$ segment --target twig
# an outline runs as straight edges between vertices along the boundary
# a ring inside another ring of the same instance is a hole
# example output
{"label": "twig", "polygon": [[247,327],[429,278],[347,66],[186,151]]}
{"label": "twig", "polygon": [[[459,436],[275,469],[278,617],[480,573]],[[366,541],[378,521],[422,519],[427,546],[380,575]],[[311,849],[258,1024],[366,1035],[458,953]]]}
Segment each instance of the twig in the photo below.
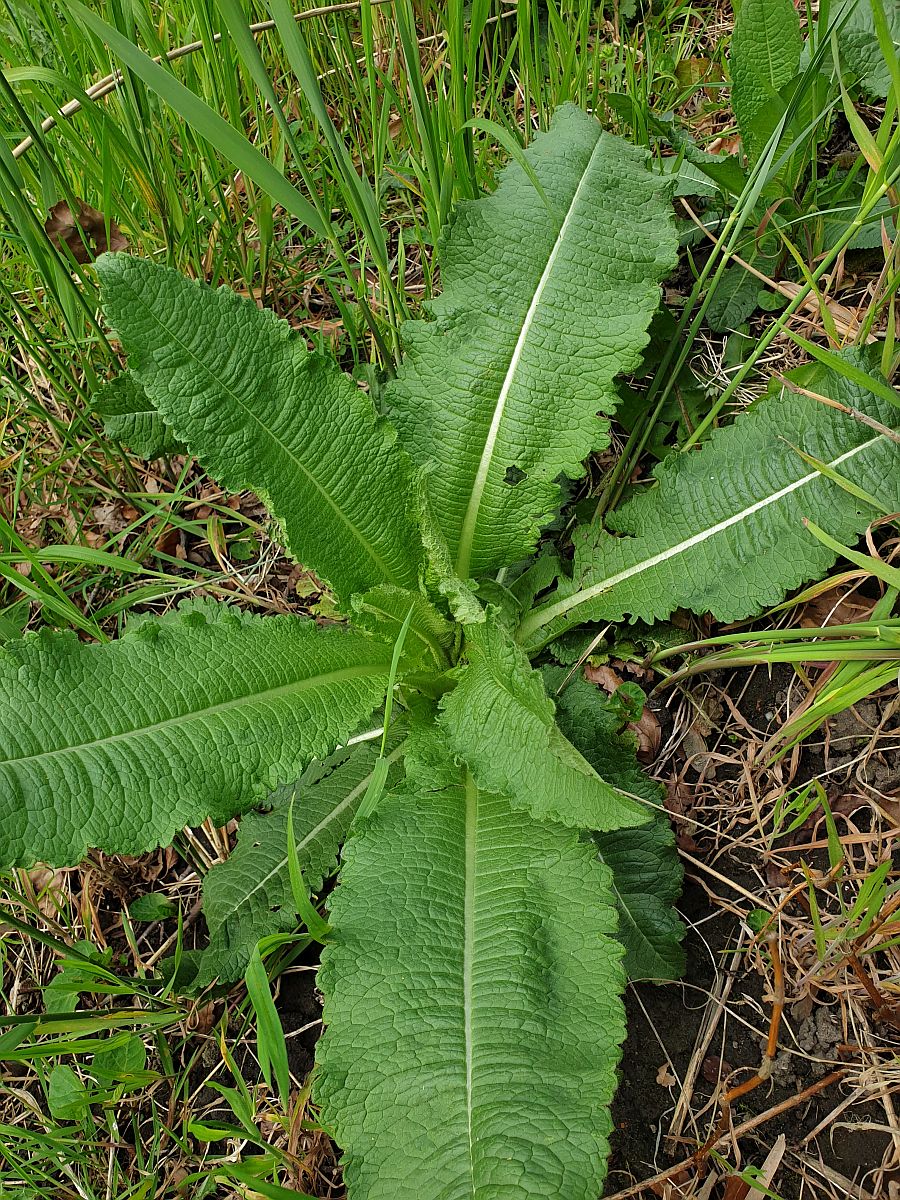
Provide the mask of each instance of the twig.
{"label": "twig", "polygon": [[[732,1131],[732,1136],[737,1139],[797,1106],[842,1078],[848,1068],[840,1068],[793,1096],[743,1123]],[[689,1169],[694,1163],[693,1155],[671,1166],[664,1171],[639,1183],[630,1186],[606,1198],[606,1200],[628,1200],[639,1195],[645,1190],[666,1182],[683,1170]]]}
{"label": "twig", "polygon": [[799,386],[788,379],[780,372],[774,372],[773,375],[783,387],[796,394],[802,395],[834,408],[850,416],[895,442],[900,443],[900,434],[858,410],[833,399]]}
{"label": "twig", "polygon": [[894,1006],[888,1001],[884,997],[861,963],[855,951],[851,950],[847,956],[848,963],[869,997],[875,1010],[873,1015],[876,1020],[881,1020],[891,1025],[896,1029],[900,1029],[900,1020]]}
{"label": "twig", "polygon": [[719,1119],[710,1138],[694,1155],[695,1164],[699,1166],[727,1131],[731,1109],[734,1101],[754,1090],[771,1078],[778,1049],[778,1038],[784,1005],[784,973],[778,945],[778,934],[774,930],[766,935],[765,941],[769,949],[773,967],[773,1002],[766,1047],[759,1069],[748,1079],[725,1092],[720,1101],[721,1111]]}
{"label": "twig", "polygon": [[690,1100],[704,1059],[721,1020],[726,1010],[726,1002],[729,997],[734,982],[738,956],[743,952],[743,940],[747,926],[742,922],[739,927],[740,938],[732,960],[732,968],[723,974],[717,972],[715,990],[709,994],[704,1017],[685,1076],[684,1083],[673,1114],[666,1137],[667,1144],[672,1146],[679,1141],[690,1109]]}

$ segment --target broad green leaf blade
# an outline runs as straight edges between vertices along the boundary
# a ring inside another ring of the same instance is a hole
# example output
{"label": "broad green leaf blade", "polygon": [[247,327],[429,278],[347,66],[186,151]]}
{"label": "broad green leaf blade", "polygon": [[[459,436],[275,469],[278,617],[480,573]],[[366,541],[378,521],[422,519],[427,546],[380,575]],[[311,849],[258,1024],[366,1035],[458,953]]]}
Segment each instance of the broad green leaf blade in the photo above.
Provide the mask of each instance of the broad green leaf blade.
{"label": "broad green leaf blade", "polygon": [[507,796],[514,807],[527,809],[536,820],[547,819],[578,828],[611,829],[641,825],[651,814],[602,778],[559,730],[554,720],[554,705],[545,692],[540,672],[535,670],[496,617],[468,630],[465,650],[469,662],[455,689],[444,698],[440,723],[456,758],[468,766],[480,787]]}
{"label": "broad green leaf blade", "polygon": [[[878,0],[837,0],[830,10],[829,29],[836,29],[842,71],[857,81],[863,90],[871,96],[886,98],[891,86],[891,70],[879,45],[872,7]],[[888,33],[893,42],[895,54],[900,43],[900,7],[895,0],[880,0],[887,26]]]}
{"label": "broad green leaf blade", "polygon": [[428,488],[428,482],[432,472],[431,467],[422,467],[416,473],[415,508],[419,527],[422,534],[425,561],[423,575],[423,581],[428,592],[445,600],[455,621],[460,625],[477,624],[485,621],[485,608],[475,593],[475,587],[471,581],[463,581],[456,572],[444,532],[436,520]]}
{"label": "broad green leaf blade", "polygon": [[735,24],[730,53],[732,85],[731,97],[732,107],[740,129],[745,149],[752,159],[758,157],[784,114],[787,103],[778,93],[793,81],[797,73],[803,46],[799,19],[792,0],[743,0]]}
{"label": "broad green leaf blade", "polygon": [[411,608],[413,612],[407,634],[408,642],[411,648],[417,649],[432,669],[443,670],[449,666],[447,652],[454,646],[457,630],[421,593],[385,585],[353,597],[354,625],[367,629],[388,640],[396,640]]}
{"label": "broad green leaf blade", "polygon": [[[378,754],[378,746],[368,743],[343,751],[309,768],[302,780],[280,788],[266,799],[267,812],[250,812],[242,819],[234,851],[224,863],[214,866],[203,880],[203,905],[210,941],[200,960],[198,982],[203,987],[216,978],[227,982],[240,977],[258,940],[266,936],[289,931],[298,924],[288,868],[287,840],[288,806],[294,796],[293,821],[297,858],[306,885],[315,893],[320,890],[323,880],[338,868],[338,852],[368,786]],[[400,747],[390,744],[388,757],[396,761]]]}
{"label": "broad green leaf blade", "polygon": [[620,997],[624,984],[607,871],[573,830],[534,821],[499,797],[480,792],[469,776],[465,785],[386,796],[370,824],[347,843],[341,882],[331,902],[332,940],[324,949],[318,983],[325,995],[325,1033],[318,1046],[317,1096],[323,1121],[345,1151],[344,1172],[351,1200],[436,1200],[531,1196],[595,1200],[602,1189],[611,1123],[608,1112],[625,1025]]}
{"label": "broad green leaf blade", "polygon": [[706,314],[706,324],[717,333],[735,329],[745,321],[756,309],[760,284],[757,279],[741,266],[734,265],[726,268],[710,299]]}
{"label": "broad green leaf blade", "polygon": [[613,879],[612,889],[618,915],[618,937],[625,949],[625,969],[630,980],[661,982],[677,980],[684,974],[686,962],[682,941],[686,930],[673,904],[681,891],[683,872],[675,848],[674,836],[668,816],[662,811],[650,822],[632,831],[593,834],[600,860],[611,870]]}
{"label": "broad green leaf blade", "polygon": [[[636,760],[634,738],[619,731],[619,720],[604,693],[578,674],[568,681],[556,701],[559,727],[604,778],[627,791],[645,798],[660,809],[650,822],[636,829],[593,834],[600,858],[612,870],[612,888],[619,919],[617,936],[625,948],[624,966],[630,979],[671,980],[681,977],[686,961],[681,943],[685,931],[674,905],[681,891],[683,872],[676,849],[674,833],[668,816],[661,808],[662,788],[646,775]],[[549,691],[554,694],[569,673],[558,667],[546,667],[543,673]]]}
{"label": "broad green leaf blade", "polygon": [[137,620],[118,641],[104,646],[84,644],[71,634],[37,634],[0,649],[0,860],[4,865],[67,864],[79,861],[89,847],[133,855],[170,842],[176,830],[211,817],[221,823],[265,798],[274,787],[299,775],[313,757],[322,757],[347,736],[383,701],[391,654],[390,645],[336,628],[323,631],[302,618],[244,615],[219,604],[185,605],[162,620]]}
{"label": "broad green leaf blade", "polygon": [[394,431],[376,416],[370,399],[327,357],[307,351],[304,340],[284,322],[225,288],[214,291],[160,265],[125,255],[103,255],[97,262],[105,314],[129,353],[131,370],[155,406],[179,437],[228,490],[252,489],[261,495],[281,528],[286,546],[296,558],[332,584],[342,598],[384,582],[416,588],[422,550],[413,517],[411,484],[406,457],[397,445]]}
{"label": "broad green leaf blade", "polygon": [[104,385],[92,398],[92,409],[102,418],[106,434],[111,438],[122,443],[140,456],[149,460],[181,452],[183,448],[155,407],[148,399],[132,374],[127,372]]}
{"label": "broad green leaf blade", "polygon": [[[524,619],[518,637],[525,646],[544,644],[570,625],[590,620],[663,619],[678,607],[710,613],[726,623],[757,613],[809,579],[820,577],[835,561],[835,553],[815,539],[802,523],[806,516],[839,541],[852,543],[879,514],[813,467],[794,448],[798,448],[870,494],[886,512],[900,509],[900,448],[897,443],[854,418],[809,397],[784,392],[762,400],[730,426],[715,432],[699,452],[671,455],[655,469],[657,485],[624,505],[612,518],[621,537],[590,526],[577,531],[573,578],[561,584],[556,594]],[[895,430],[900,426],[896,408],[833,372],[822,369],[809,384],[809,390],[833,398]],[[863,357],[845,351],[858,363]]]}
{"label": "broad green leaf blade", "polygon": [[492,572],[526,556],[559,505],[558,475],[581,476],[585,456],[608,443],[608,416],[617,405],[614,377],[637,366],[651,316],[659,304],[659,280],[675,265],[677,246],[666,183],[646,170],[646,154],[611,135],[573,105],[558,111],[549,132],[539,136],[525,154],[555,211],[551,212],[520,166],[511,163],[493,196],[457,208],[441,258],[443,294],[430,305],[434,321],[407,323],[402,332],[407,355],[387,394],[392,416],[415,462],[437,466],[429,481],[434,516],[447,541],[456,571],[463,579]]}

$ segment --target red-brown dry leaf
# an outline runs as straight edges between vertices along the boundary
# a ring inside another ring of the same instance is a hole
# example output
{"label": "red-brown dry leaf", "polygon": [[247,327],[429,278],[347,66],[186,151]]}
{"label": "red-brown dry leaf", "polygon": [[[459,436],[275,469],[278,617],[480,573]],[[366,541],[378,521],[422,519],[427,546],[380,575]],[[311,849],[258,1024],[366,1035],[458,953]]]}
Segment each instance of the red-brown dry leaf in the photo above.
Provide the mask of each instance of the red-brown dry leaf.
{"label": "red-brown dry leaf", "polygon": [[718,154],[726,157],[732,155],[739,153],[742,145],[741,138],[736,135],[726,137],[720,137],[710,144],[709,149],[710,153]]}
{"label": "red-brown dry leaf", "polygon": [[685,816],[691,811],[696,802],[696,796],[694,788],[685,781],[669,779],[666,783],[666,795],[664,806],[670,813],[676,816]]}
{"label": "red-brown dry leaf", "polygon": [[66,245],[77,263],[87,263],[107,251],[121,251],[129,249],[127,240],[113,221],[109,220],[109,236],[107,240],[107,223],[104,215],[81,199],[75,198],[77,210],[74,214],[67,200],[61,200],[52,206],[44,225],[45,230],[52,244],[58,249]]}
{"label": "red-brown dry leaf", "polygon": [[777,888],[786,888],[790,886],[791,876],[777,864],[772,861],[768,861],[765,867],[765,874],[766,880],[770,887]]}
{"label": "red-brown dry leaf", "polygon": [[645,707],[639,720],[627,726],[628,730],[636,735],[638,744],[637,749],[637,757],[641,762],[646,764],[656,760],[661,744],[661,731],[658,719],[653,711]]}
{"label": "red-brown dry leaf", "polygon": [[743,1200],[748,1195],[751,1186],[750,1183],[738,1176],[730,1176],[724,1180],[724,1186],[722,1194],[722,1200]]}
{"label": "red-brown dry leaf", "polygon": [[712,1086],[718,1085],[720,1081],[730,1075],[733,1069],[731,1064],[718,1055],[710,1055],[705,1058],[701,1065],[701,1074],[706,1083]]}
{"label": "red-brown dry leaf", "polygon": [[859,810],[870,807],[868,799],[857,793],[842,793],[835,798],[829,798],[829,806],[833,815],[841,815],[849,818]]}
{"label": "red-brown dry leaf", "polygon": [[871,608],[871,604],[852,599],[850,595],[841,597],[838,590],[833,589],[811,600],[804,606],[803,613],[799,623],[802,628],[817,628],[827,625],[846,624],[856,621]]}
{"label": "red-brown dry leaf", "polygon": [[176,526],[172,526],[167,529],[156,539],[155,548],[161,553],[165,554],[170,557],[175,557],[180,544],[181,532]]}
{"label": "red-brown dry leaf", "polygon": [[216,1001],[210,1001],[202,1005],[195,1006],[182,1023],[188,1033],[208,1033],[215,1021],[217,1005]]}
{"label": "red-brown dry leaf", "polygon": [[599,686],[610,695],[616,691],[623,681],[620,675],[611,667],[607,665],[593,666],[589,664],[584,669],[584,680]]}

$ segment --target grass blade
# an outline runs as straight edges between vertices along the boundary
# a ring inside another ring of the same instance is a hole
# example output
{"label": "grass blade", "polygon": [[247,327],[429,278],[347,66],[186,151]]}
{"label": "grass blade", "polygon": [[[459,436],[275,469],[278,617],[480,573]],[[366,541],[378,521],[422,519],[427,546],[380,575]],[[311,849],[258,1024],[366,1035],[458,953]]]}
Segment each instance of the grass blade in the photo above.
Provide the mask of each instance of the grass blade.
{"label": "grass blade", "polygon": [[261,959],[258,946],[251,955],[245,976],[245,984],[257,1020],[257,1048],[260,1067],[270,1089],[274,1077],[279,1097],[284,1110],[288,1110],[290,1098],[290,1076],[284,1032],[272,997],[269,980]]}
{"label": "grass blade", "polygon": [[253,180],[279,204],[299,219],[322,238],[330,237],[330,231],[314,207],[250,141],[226,121],[205,102],[107,22],[75,0],[71,0],[71,10],[77,18],[104,42],[115,55],[163,100],[174,108],[187,124],[219,151],[225,159]]}

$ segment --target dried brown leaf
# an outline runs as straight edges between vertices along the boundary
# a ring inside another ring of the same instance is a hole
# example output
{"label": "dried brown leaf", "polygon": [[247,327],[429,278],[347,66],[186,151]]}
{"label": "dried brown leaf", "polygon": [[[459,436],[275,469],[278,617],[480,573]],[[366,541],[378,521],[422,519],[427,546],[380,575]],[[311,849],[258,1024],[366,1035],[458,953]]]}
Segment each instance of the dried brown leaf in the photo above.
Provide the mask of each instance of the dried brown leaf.
{"label": "dried brown leaf", "polygon": [[107,221],[103,214],[79,198],[75,198],[75,213],[67,200],[61,200],[51,207],[44,228],[52,244],[60,251],[65,244],[77,263],[87,263],[107,251],[122,251],[128,249],[128,242],[114,221],[109,220],[107,237]]}

